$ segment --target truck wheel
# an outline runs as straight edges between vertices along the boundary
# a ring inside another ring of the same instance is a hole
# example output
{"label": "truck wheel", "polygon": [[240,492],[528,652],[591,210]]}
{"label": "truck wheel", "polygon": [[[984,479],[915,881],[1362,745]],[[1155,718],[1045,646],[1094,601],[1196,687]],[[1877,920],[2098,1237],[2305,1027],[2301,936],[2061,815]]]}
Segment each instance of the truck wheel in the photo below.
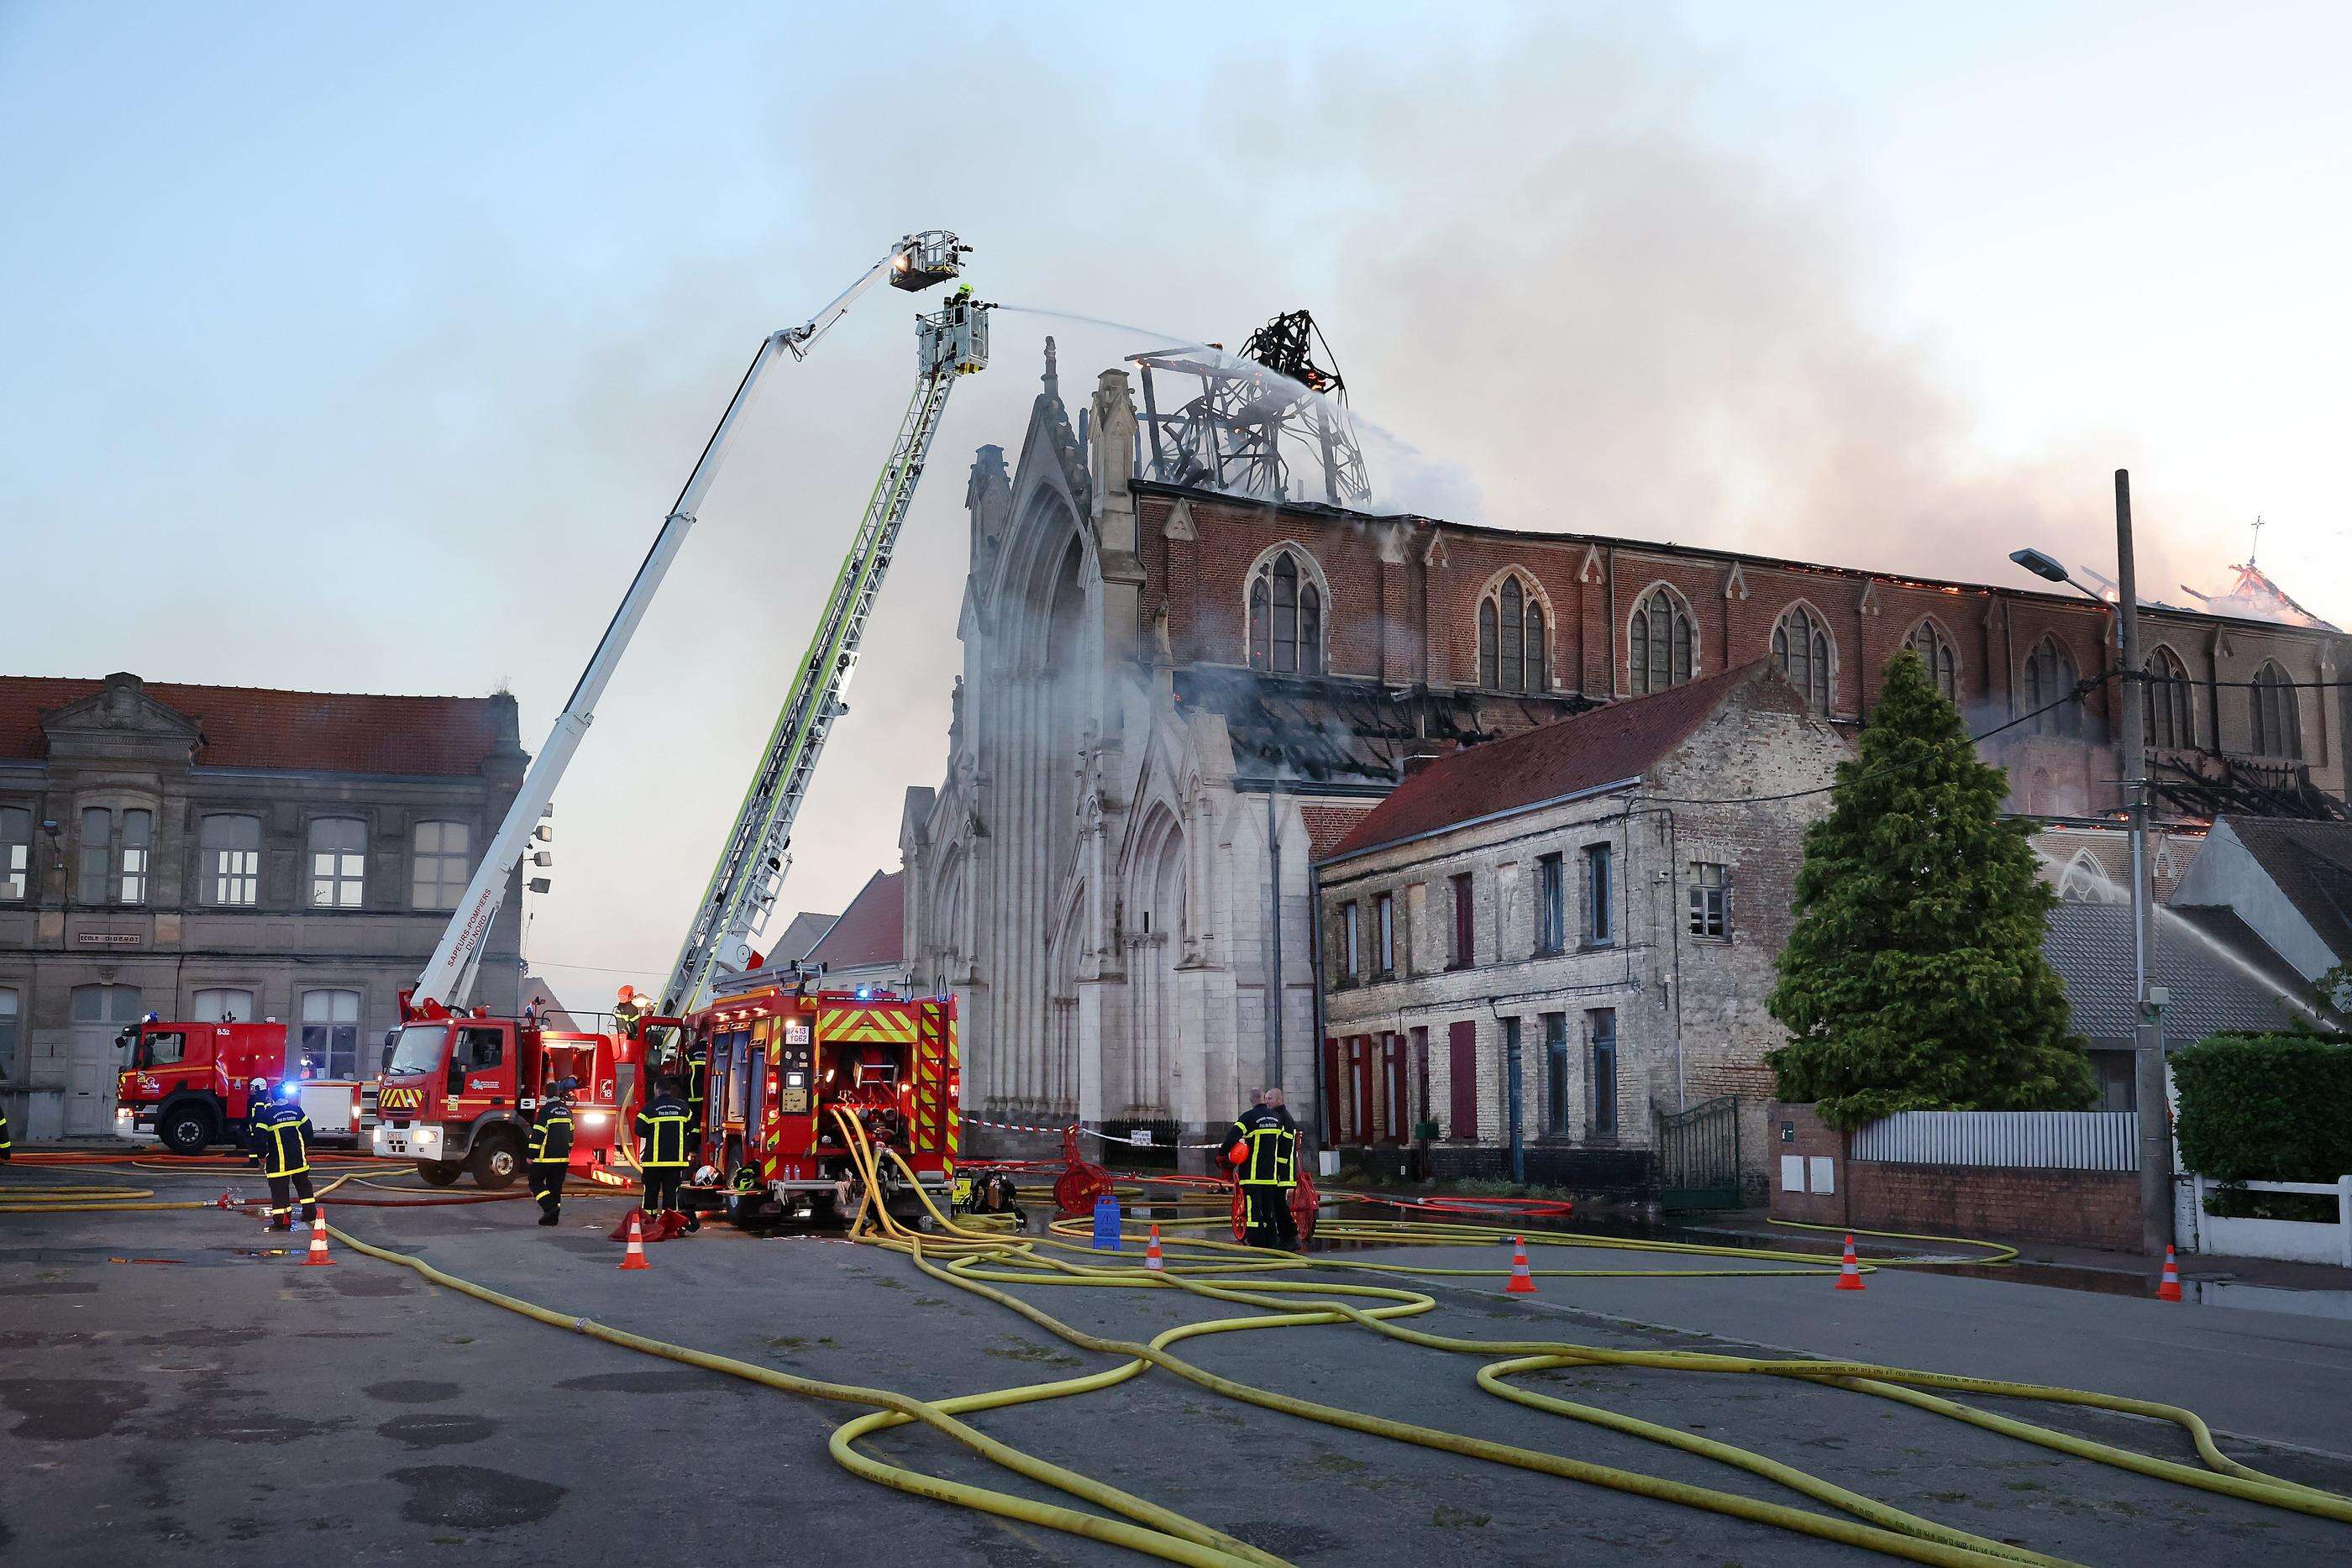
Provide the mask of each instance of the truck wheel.
{"label": "truck wheel", "polygon": [[173,1154],[184,1156],[195,1156],[218,1137],[215,1118],[209,1107],[190,1102],[173,1108],[159,1118],[158,1130],[159,1139],[164,1147]]}
{"label": "truck wheel", "polygon": [[417,1175],[428,1186],[446,1187],[455,1185],[465,1170],[462,1165],[446,1162],[420,1162],[416,1167]]}
{"label": "truck wheel", "polygon": [[511,1186],[520,1176],[523,1166],[522,1152],[519,1142],[509,1134],[492,1134],[478,1143],[468,1163],[476,1185],[486,1190],[502,1190]]}

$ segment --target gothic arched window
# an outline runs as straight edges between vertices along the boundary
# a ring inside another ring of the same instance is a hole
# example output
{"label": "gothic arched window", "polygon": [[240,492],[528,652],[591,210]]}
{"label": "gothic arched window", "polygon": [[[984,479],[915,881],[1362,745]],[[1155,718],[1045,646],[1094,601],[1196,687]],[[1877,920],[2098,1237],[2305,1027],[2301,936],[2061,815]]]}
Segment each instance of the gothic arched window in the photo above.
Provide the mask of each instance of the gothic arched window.
{"label": "gothic arched window", "polygon": [[2028,655],[2025,667],[2025,710],[2035,716],[2032,727],[2040,734],[2079,735],[2082,727],[2083,703],[2063,700],[2073,695],[2077,683],[2076,668],[2071,658],[2052,636],[2045,635]]}
{"label": "gothic arched window", "polygon": [[1321,643],[1323,612],[1322,592],[1291,551],[1285,549],[1261,568],[1251,584],[1249,599],[1251,663],[1256,669],[1283,674],[1319,674],[1322,670]]}
{"label": "gothic arched window", "polygon": [[1774,663],[1803,695],[1809,706],[1826,716],[1832,710],[1832,649],[1826,632],[1807,607],[1799,605],[1783,613],[1773,632],[1771,647]]}
{"label": "gothic arched window", "polygon": [[1644,597],[1633,614],[1629,633],[1629,660],[1632,692],[1635,696],[1663,691],[1690,680],[1694,673],[1693,630],[1691,619],[1675,597],[1662,586]]}
{"label": "gothic arched window", "polygon": [[2259,755],[2301,759],[2302,751],[2295,688],[2276,662],[2266,661],[2258,672],[2250,693],[2252,719],[2253,749]]}
{"label": "gothic arched window", "polygon": [[1937,690],[1948,700],[1958,702],[1957,655],[1954,646],[1933,622],[1922,621],[1905,638],[1904,647],[1916,653],[1922,660]]}
{"label": "gothic arched window", "polygon": [[2194,746],[2190,685],[2184,664],[2168,647],[2158,646],[2144,663],[2145,682],[2143,699],[2146,745],[2161,749],[2176,749]]}
{"label": "gothic arched window", "polygon": [[1504,579],[1495,591],[1483,598],[1478,611],[1479,684],[1488,689],[1537,694],[1549,689],[1547,622],[1540,601],[1516,573]]}

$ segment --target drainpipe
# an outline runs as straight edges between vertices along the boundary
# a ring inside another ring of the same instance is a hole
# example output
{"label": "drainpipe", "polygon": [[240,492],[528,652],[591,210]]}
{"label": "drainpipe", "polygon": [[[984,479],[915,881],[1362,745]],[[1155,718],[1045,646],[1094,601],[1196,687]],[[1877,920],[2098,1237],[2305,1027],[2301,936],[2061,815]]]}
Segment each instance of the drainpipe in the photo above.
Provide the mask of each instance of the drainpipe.
{"label": "drainpipe", "polygon": [[1320,915],[1320,885],[1319,868],[1309,856],[1308,874],[1309,913],[1311,962],[1314,983],[1310,993],[1313,1037],[1309,1043],[1310,1061],[1318,1064],[1308,1076],[1312,1112],[1307,1124],[1316,1130],[1318,1149],[1334,1146],[1327,1119],[1329,1108],[1324,1100],[1321,1056],[1326,1032],[1322,962],[1325,951]]}
{"label": "drainpipe", "polygon": [[1270,961],[1266,1060],[1267,1087],[1284,1085],[1283,947],[1281,910],[1283,893],[1278,810],[1279,781],[1268,788],[1267,841],[1269,852],[1270,919],[1271,956]]}

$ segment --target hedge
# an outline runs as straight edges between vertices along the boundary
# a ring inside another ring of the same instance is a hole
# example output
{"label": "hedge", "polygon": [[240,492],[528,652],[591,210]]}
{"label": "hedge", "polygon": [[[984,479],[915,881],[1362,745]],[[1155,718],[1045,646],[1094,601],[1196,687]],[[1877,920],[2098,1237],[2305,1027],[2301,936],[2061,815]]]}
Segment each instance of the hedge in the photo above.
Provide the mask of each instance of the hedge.
{"label": "hedge", "polygon": [[2172,1053],[2169,1058],[2179,1098],[2177,1134],[2184,1166],[2213,1181],[2332,1182],[2352,1171],[2352,1036],[2313,1034],[2221,1034]]}

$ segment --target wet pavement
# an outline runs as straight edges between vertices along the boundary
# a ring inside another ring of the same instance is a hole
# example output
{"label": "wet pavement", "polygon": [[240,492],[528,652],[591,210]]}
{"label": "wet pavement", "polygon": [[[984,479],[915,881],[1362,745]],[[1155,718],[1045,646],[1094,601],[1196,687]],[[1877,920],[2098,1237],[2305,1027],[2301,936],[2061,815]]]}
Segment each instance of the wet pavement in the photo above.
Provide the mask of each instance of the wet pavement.
{"label": "wet pavement", "polygon": [[[541,1326],[348,1251],[332,1270],[305,1270],[237,1215],[195,1212],[0,1218],[0,1437],[13,1482],[0,1496],[0,1544],[11,1567],[100,1562],[438,1563],[457,1546],[499,1563],[898,1558],[1009,1564],[1138,1560],[1109,1548],[875,1488],[836,1467],[824,1437],[852,1413]],[[1500,1281],[1352,1271],[1353,1280],[1425,1290],[1439,1304],[1413,1325],[1464,1336],[1741,1353],[1800,1350],[2175,1398],[2210,1417],[2233,1456],[2308,1483],[2352,1491],[2340,1411],[2352,1406],[2352,1324],[2266,1313],[2204,1311],[1988,1279],[1882,1270],[1861,1294],[1831,1291],[1827,1278],[1544,1280],[1536,1299],[1503,1295]],[[1774,1564],[1880,1561],[1769,1528],[1276,1416],[1155,1373],[1104,1392],[977,1417],[996,1437],[1147,1495],[1298,1562],[1381,1564],[1606,1562]],[[720,1228],[652,1249],[650,1271],[619,1272],[613,1199],[569,1200],[563,1228],[535,1228],[527,1204],[336,1213],[352,1233],[564,1311],[791,1371],[933,1396],[1031,1383],[1111,1364],[889,1254],[823,1237],[754,1238]],[[2132,1476],[1834,1388],[1590,1366],[1538,1375],[1528,1385],[1742,1444],[1912,1510],[2082,1562],[2341,1560],[2352,1529]],[[1181,1354],[1228,1377],[1336,1404],[1784,1501],[1790,1493],[1689,1455],[1494,1399],[1471,1382],[1477,1361],[1325,1327],[1209,1336]],[[1169,1291],[1024,1288],[1017,1292],[1086,1331],[1135,1339],[1225,1310]],[[931,1434],[903,1429],[869,1439],[866,1450],[924,1470],[1030,1494],[1038,1490]],[[2032,1419],[2174,1458],[2189,1450],[2171,1429],[2115,1414],[1994,1402]],[[1346,1259],[1387,1269],[1501,1263],[1492,1249],[1349,1249]],[[1538,1250],[1538,1267],[1672,1267],[1675,1260],[1610,1247]]]}

